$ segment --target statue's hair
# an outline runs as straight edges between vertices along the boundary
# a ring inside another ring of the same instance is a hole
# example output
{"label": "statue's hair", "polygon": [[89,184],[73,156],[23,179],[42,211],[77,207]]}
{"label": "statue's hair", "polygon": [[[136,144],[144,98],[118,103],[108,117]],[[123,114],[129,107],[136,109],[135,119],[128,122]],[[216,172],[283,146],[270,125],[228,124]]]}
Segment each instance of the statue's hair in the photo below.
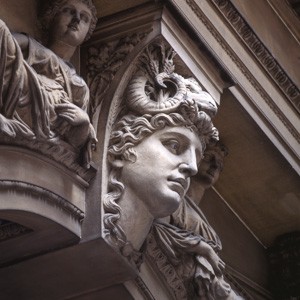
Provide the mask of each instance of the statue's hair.
{"label": "statue's hair", "polygon": [[[203,160],[209,161],[210,160],[209,155],[211,153],[216,153],[220,158],[218,161],[218,167],[221,172],[223,170],[224,160],[225,158],[228,154],[228,148],[220,141],[216,141],[218,142],[213,142],[207,145],[203,155]],[[200,173],[199,171],[198,175]]]}
{"label": "statue's hair", "polygon": [[[59,11],[60,9],[68,0],[53,0],[43,9],[41,9],[41,11],[39,15],[39,19],[41,28],[43,35],[44,35],[48,36],[49,30],[55,17]],[[85,39],[85,41],[89,39],[91,36],[96,26],[97,22],[97,13],[95,5],[94,5],[92,0],[77,0],[79,1],[87,5],[87,6],[91,11],[92,17],[90,26],[89,30]]]}
{"label": "statue's hair", "polygon": [[228,154],[229,153],[228,148],[220,141],[216,141],[218,142],[213,142],[207,145],[206,151],[208,152],[211,151],[217,152],[222,158],[225,158]]}
{"label": "statue's hair", "polygon": [[[218,131],[213,125],[209,116],[204,111],[199,111],[197,105],[192,101],[184,101],[177,111],[169,114],[159,113],[154,115],[146,114],[142,116],[137,116],[134,114],[126,114],[116,123],[112,131],[108,151],[109,162],[115,159],[121,159],[135,162],[135,157],[134,147],[143,141],[147,137],[157,131],[167,127],[186,127],[197,133],[204,149],[207,142],[214,140],[215,142],[218,138]],[[121,215],[121,211],[117,202],[121,197],[124,190],[124,187],[118,179],[121,170],[113,166],[109,180],[110,189],[104,200],[104,208],[105,212],[104,221],[105,227],[108,232],[115,230],[117,228],[116,224]],[[119,238],[120,234],[114,237]]]}
{"label": "statue's hair", "polygon": [[133,147],[141,142],[146,137],[157,131],[169,126],[170,127],[180,127],[184,126],[189,128],[197,133],[204,149],[206,144],[213,141],[216,142],[218,139],[218,131],[213,125],[209,116],[204,112],[199,110],[194,102],[186,100],[181,105],[177,111],[169,114],[162,113],[158,113],[154,115],[146,114],[142,116],[137,116],[134,114],[128,114],[121,118],[116,124],[111,134],[108,152],[111,157],[128,160],[132,160],[134,153]]}

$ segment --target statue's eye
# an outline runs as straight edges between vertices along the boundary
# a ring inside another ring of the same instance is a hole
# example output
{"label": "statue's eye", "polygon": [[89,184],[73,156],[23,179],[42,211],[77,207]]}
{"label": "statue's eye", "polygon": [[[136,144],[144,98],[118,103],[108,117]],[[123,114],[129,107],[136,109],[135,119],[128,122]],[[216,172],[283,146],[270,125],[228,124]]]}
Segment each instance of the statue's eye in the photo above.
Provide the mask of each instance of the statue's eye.
{"label": "statue's eye", "polygon": [[71,13],[71,8],[69,7],[64,7],[62,10],[63,13]]}
{"label": "statue's eye", "polygon": [[178,141],[174,139],[168,139],[170,140],[163,141],[163,144],[171,153],[178,154],[180,153],[180,145],[179,141]]}
{"label": "statue's eye", "polygon": [[88,23],[90,20],[89,16],[87,14],[83,13],[80,15],[81,19],[82,20],[86,23]]}

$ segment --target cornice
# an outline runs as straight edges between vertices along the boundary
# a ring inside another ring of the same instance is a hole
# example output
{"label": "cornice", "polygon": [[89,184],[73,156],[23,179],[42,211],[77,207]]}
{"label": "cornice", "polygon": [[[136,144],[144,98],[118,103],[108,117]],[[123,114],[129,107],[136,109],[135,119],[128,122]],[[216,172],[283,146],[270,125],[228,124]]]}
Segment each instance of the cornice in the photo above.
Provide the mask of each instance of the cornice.
{"label": "cornice", "polygon": [[[187,4],[197,17],[203,24],[234,63],[253,87],[259,94],[265,102],[291,134],[296,139],[299,144],[300,142],[300,135],[298,131],[289,120],[281,111],[255,77],[249,70],[223,37],[216,29],[194,0],[185,0]],[[284,72],[273,57],[269,53],[245,22],[233,6],[228,0],[213,0],[216,6],[221,7],[225,10],[231,9],[228,13],[228,20],[232,20],[233,24],[237,24],[236,26],[240,26],[239,24],[243,24],[244,28],[242,31],[245,39],[256,49],[261,49],[256,53],[260,53],[259,57],[264,61],[269,70],[273,70],[273,77],[276,78],[275,82],[282,82],[280,86],[288,86],[285,90],[290,95],[288,98],[299,113],[300,105],[299,96],[300,98],[300,92]],[[256,37],[256,43],[252,43],[250,36]],[[270,56],[267,59],[267,52]],[[278,73],[274,70],[279,70]]]}
{"label": "cornice", "polygon": [[46,201],[49,205],[53,206],[54,205],[61,209],[71,216],[79,222],[83,220],[84,216],[84,212],[62,197],[48,190],[38,186],[24,182],[11,180],[0,180],[0,190],[8,190],[16,192],[29,193],[33,196],[38,197],[42,201]]}
{"label": "cornice", "polygon": [[16,138],[12,138],[5,135],[0,135],[0,146],[16,146],[22,148],[22,150],[31,150],[37,153],[42,155],[46,158],[54,161],[60,165],[66,167],[70,173],[74,176],[78,175],[81,179],[80,181],[83,185],[88,186],[88,182],[95,176],[96,171],[94,167],[92,166],[88,169],[81,166],[78,161],[78,154],[70,147],[62,141],[58,142],[58,139],[52,139],[46,142],[35,140],[37,139],[30,140],[20,137]]}
{"label": "cornice", "polygon": [[234,6],[229,0],[213,0],[213,2],[225,18],[230,24],[235,31],[247,46],[256,58],[261,64],[288,99],[296,109],[300,113],[300,91],[272,55],[267,49],[262,42],[250,27]]}

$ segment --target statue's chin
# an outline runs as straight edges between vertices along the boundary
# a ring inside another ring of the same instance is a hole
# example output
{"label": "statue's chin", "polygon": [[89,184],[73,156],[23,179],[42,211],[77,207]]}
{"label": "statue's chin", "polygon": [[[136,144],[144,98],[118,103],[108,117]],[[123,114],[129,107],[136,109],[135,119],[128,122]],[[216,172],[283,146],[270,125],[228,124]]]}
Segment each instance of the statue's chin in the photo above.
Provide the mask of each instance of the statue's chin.
{"label": "statue's chin", "polygon": [[181,201],[182,201],[182,197],[176,192],[174,192],[175,196],[168,198],[162,200],[159,207],[151,208],[149,208],[149,210],[152,215],[154,219],[168,217],[178,209]]}

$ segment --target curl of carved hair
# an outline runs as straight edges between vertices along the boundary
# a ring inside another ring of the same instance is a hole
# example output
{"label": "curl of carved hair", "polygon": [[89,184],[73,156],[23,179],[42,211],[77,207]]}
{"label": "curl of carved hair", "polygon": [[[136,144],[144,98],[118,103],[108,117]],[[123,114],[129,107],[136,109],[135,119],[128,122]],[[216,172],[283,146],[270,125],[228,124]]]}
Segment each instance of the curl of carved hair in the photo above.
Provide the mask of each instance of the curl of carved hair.
{"label": "curl of carved hair", "polygon": [[105,213],[103,218],[105,230],[104,231],[105,236],[114,239],[120,245],[126,244],[126,237],[124,232],[121,227],[116,224],[120,218],[121,214],[121,209],[117,202],[120,198],[124,190],[124,185],[117,179],[118,175],[118,170],[112,169],[109,178],[109,192],[105,196],[103,201],[103,205]]}

